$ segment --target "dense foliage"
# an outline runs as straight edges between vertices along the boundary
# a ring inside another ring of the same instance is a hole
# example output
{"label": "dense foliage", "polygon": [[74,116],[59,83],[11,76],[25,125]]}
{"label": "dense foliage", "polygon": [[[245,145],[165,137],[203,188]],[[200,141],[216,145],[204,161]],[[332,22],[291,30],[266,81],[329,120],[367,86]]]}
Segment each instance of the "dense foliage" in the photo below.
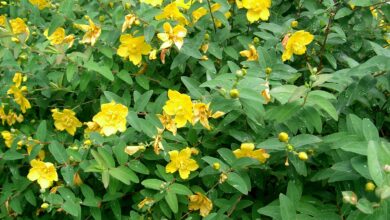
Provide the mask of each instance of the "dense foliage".
{"label": "dense foliage", "polygon": [[79,0],[0,0],[0,121],[0,219],[276,219],[288,220],[325,219],[390,219],[390,56],[390,4],[388,0]]}

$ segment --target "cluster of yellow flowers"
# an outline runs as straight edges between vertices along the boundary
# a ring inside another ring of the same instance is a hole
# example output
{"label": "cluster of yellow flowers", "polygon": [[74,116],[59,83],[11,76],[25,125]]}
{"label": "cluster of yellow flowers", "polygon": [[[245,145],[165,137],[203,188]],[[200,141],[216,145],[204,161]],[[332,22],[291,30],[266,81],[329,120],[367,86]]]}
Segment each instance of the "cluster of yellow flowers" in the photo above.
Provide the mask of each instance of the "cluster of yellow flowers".
{"label": "cluster of yellow flowers", "polygon": [[169,100],[165,104],[163,108],[163,114],[158,116],[165,129],[172,132],[176,136],[177,128],[181,128],[185,126],[188,122],[193,125],[199,122],[207,129],[210,130],[211,128],[208,121],[209,118],[218,118],[224,115],[224,113],[220,111],[214,113],[209,109],[210,103],[207,104],[199,102],[192,102],[190,96],[181,93],[173,90],[168,90],[168,96]]}
{"label": "cluster of yellow flowers", "polygon": [[21,86],[22,82],[23,80],[23,82],[27,80],[27,77],[23,76],[22,74],[17,72],[14,76],[13,79],[14,85],[11,86],[7,92],[8,95],[13,95],[14,99],[14,100],[20,107],[22,112],[25,113],[27,109],[31,109],[31,105],[27,98],[25,97],[23,93],[28,91],[27,87],[25,86]]}
{"label": "cluster of yellow flowers", "polygon": [[[128,108],[121,104],[116,104],[114,101],[109,103],[103,104],[101,106],[101,111],[96,114],[93,118],[91,122],[86,122],[87,128],[84,132],[98,132],[103,135],[109,136],[118,132],[116,131],[124,132],[126,129],[126,117],[128,113]],[[54,124],[57,130],[61,131],[66,130],[72,137],[75,133],[77,128],[82,126],[82,123],[77,119],[76,114],[73,110],[69,109],[65,109],[61,112],[57,109],[52,109],[52,116],[54,120]]]}

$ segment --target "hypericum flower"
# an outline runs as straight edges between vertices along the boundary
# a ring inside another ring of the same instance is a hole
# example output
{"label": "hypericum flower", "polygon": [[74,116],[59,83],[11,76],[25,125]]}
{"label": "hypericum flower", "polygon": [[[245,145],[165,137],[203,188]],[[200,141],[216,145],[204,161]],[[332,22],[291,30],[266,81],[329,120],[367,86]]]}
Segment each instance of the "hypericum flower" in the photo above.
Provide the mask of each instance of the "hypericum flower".
{"label": "hypericum flower", "polygon": [[30,3],[37,7],[38,7],[39,10],[44,10],[42,9],[46,8],[50,6],[50,3],[46,0],[29,0]]}
{"label": "hypericum flower", "polygon": [[44,34],[50,42],[53,45],[57,45],[62,44],[65,38],[65,29],[60,27],[61,28],[57,28],[49,37],[48,34],[48,29],[45,30]]}
{"label": "hypericum flower", "polygon": [[186,10],[188,10],[191,6],[192,0],[175,0],[175,2],[177,6]]}
{"label": "hypericum flower", "polygon": [[191,210],[200,210],[200,214],[202,217],[206,217],[209,214],[213,207],[213,205],[210,199],[201,193],[200,192],[196,192],[196,194],[194,195],[189,196],[189,202],[188,209]]}
{"label": "hypericum flower", "polygon": [[49,2],[46,0],[29,0],[30,3],[37,7],[38,7],[39,10],[43,10],[45,8],[50,6]]}
{"label": "hypericum flower", "polygon": [[207,104],[203,103],[194,103],[193,106],[193,118],[192,123],[194,124],[200,121],[200,122],[206,129],[210,130],[211,128],[208,121],[208,117],[209,119],[210,117],[215,119],[220,117],[224,115],[224,112],[218,111],[213,114],[211,110],[209,109],[210,103]]}
{"label": "hypericum flower", "polygon": [[182,179],[188,179],[190,172],[197,170],[199,167],[197,163],[194,159],[191,159],[191,150],[188,146],[186,148],[180,151],[180,152],[176,150],[170,151],[168,152],[170,156],[170,161],[167,165],[166,168],[166,172],[169,173],[174,173],[178,171],[179,171],[179,174]]}
{"label": "hypericum flower", "polygon": [[267,80],[265,84],[264,82],[264,86],[266,86],[266,87],[261,93],[261,94],[265,100],[265,104],[268,104],[271,100],[270,90],[269,83]]}
{"label": "hypericum flower", "polygon": [[136,37],[131,36],[133,35],[127,34],[123,34],[125,35],[121,35],[120,40],[121,43],[117,51],[117,54],[122,57],[126,59],[128,58],[134,65],[138,65],[141,63],[142,59],[142,55],[148,55],[152,48],[150,45],[145,42],[144,36]]}
{"label": "hypericum flower", "polygon": [[286,39],[284,39],[284,49],[285,49],[282,56],[282,60],[284,61],[289,60],[291,59],[293,54],[300,55],[304,54],[306,51],[306,45],[310,44],[313,40],[314,36],[308,32],[304,31],[305,30],[301,30],[296,32],[291,36]]}
{"label": "hypericum flower", "polygon": [[141,145],[137,146],[127,146],[124,151],[126,153],[131,156],[131,155],[135,155],[134,154],[141,150],[145,150],[145,146]]}
{"label": "hypericum flower", "polygon": [[134,14],[129,14],[125,16],[125,20],[122,26],[122,33],[126,31],[126,29],[130,29],[133,24],[134,24],[137,19],[137,16]]}
{"label": "hypericum flower", "polygon": [[[14,18],[16,19],[12,19],[9,21],[11,26],[12,31],[14,35],[24,35],[23,37],[24,41],[27,41],[28,38],[30,33],[29,29],[25,23],[23,19],[19,18]],[[13,37],[12,40],[14,41],[18,41],[18,38]]]}
{"label": "hypericum flower", "polygon": [[188,21],[180,11],[175,2],[173,2],[164,7],[163,12],[155,17],[156,21],[157,20],[167,19],[177,21],[181,24],[183,25],[187,25],[188,23]]}
{"label": "hypericum flower", "polygon": [[165,22],[163,26],[164,32],[166,33],[158,33],[157,36],[163,43],[160,48],[161,49],[169,48],[170,47],[174,44],[176,45],[179,50],[180,50],[183,45],[184,41],[184,38],[187,34],[187,30],[182,25],[178,25],[173,28],[172,27],[169,23],[170,22]]}
{"label": "hypericum flower", "polygon": [[149,60],[153,60],[157,59],[157,51],[158,50],[154,49],[150,51],[149,56]]}
{"label": "hypericum flower", "polygon": [[140,0],[140,2],[148,4],[154,6],[158,6],[162,4],[163,0]]}
{"label": "hypericum flower", "polygon": [[208,10],[203,7],[199,7],[199,8],[193,11],[192,13],[193,23],[196,23],[197,21],[208,13]]}
{"label": "hypericum flower", "polygon": [[0,15],[0,27],[5,27],[6,23],[6,19],[7,20],[5,15]]}
{"label": "hypericum flower", "polygon": [[98,113],[93,117],[93,121],[97,123],[101,128],[101,133],[105,135],[105,136],[109,136],[116,133],[117,131],[124,132],[126,129],[126,119],[128,112],[128,108],[125,106],[121,104],[116,104],[113,100],[112,102],[101,105],[101,111]]}
{"label": "hypericum flower", "polygon": [[250,44],[251,45],[247,45],[249,46],[249,50],[245,50],[240,52],[240,55],[244,57],[247,57],[247,61],[257,61],[258,59],[258,54],[256,49],[255,46]]}
{"label": "hypericum flower", "polygon": [[163,110],[163,114],[161,115],[159,114],[157,115],[160,121],[166,130],[170,131],[175,136],[177,132],[177,129],[175,121],[173,119],[170,115],[167,115]]}
{"label": "hypericum flower", "polygon": [[23,115],[21,114],[17,115],[16,113],[11,110],[8,111],[8,114],[6,114],[3,106],[0,106],[0,118],[2,121],[3,126],[6,121],[8,125],[11,126],[17,122],[21,123],[24,119]]}
{"label": "hypericum flower", "polygon": [[188,95],[179,93],[178,91],[170,90],[169,89],[168,94],[169,99],[165,104],[165,105],[163,109],[167,115],[174,116],[174,120],[178,129],[185,126],[187,121],[192,122],[193,113],[192,110],[192,103],[191,99]]}
{"label": "hypericum flower", "polygon": [[2,131],[1,134],[4,140],[5,145],[9,148],[11,148],[14,138],[14,136],[11,132],[7,131]]}
{"label": "hypericum flower", "polygon": [[27,98],[26,99],[22,92],[27,92],[27,88],[26,86],[22,86],[21,89],[14,85],[13,84],[7,92],[8,95],[13,94],[14,98],[14,100],[20,107],[22,112],[25,113],[27,109],[31,109],[31,105]]}
{"label": "hypericum flower", "polygon": [[[222,26],[222,22],[218,19],[216,19],[215,22],[217,28],[218,28]],[[231,17],[231,12],[230,11],[226,11],[228,12],[224,13],[225,18],[228,19]]]}
{"label": "hypericum flower", "polygon": [[30,181],[37,181],[41,188],[41,189],[45,189],[50,187],[53,183],[53,181],[58,181],[58,177],[55,166],[51,163],[49,162],[45,162],[33,159],[30,163],[32,168],[30,169],[28,174],[27,177]]}
{"label": "hypericum flower", "polygon": [[69,109],[64,109],[62,113],[57,109],[52,109],[51,112],[52,112],[52,116],[54,120],[54,124],[57,130],[61,131],[66,130],[70,135],[74,136],[75,133],[77,128],[82,126],[82,123],[75,117],[76,113],[73,111]]}
{"label": "hypericum flower", "polygon": [[22,73],[18,72],[16,72],[13,78],[13,81],[16,87],[20,87],[22,82],[25,82],[27,79],[27,77],[22,75]]}
{"label": "hypericum flower", "polygon": [[254,22],[260,20],[260,19],[264,21],[268,20],[270,13],[269,9],[271,6],[271,0],[242,0],[242,7],[246,8],[248,10],[246,15],[249,22],[253,23]]}
{"label": "hypericum flower", "polygon": [[93,121],[89,121],[91,122],[86,122],[83,124],[88,126],[87,127],[84,131],[85,133],[96,132],[101,133],[101,128],[98,123],[97,123]]}
{"label": "hypericum flower", "polygon": [[83,37],[83,38],[80,42],[82,43],[91,44],[91,46],[94,46],[101,33],[101,28],[94,23],[91,19],[90,17],[86,16],[89,22],[89,25],[81,24],[75,24],[74,26],[79,29],[80,29],[85,32],[86,32]]}
{"label": "hypericum flower", "polygon": [[264,149],[260,149],[254,150],[255,149],[255,145],[252,143],[242,143],[239,149],[233,151],[234,155],[238,158],[246,157],[250,157],[256,159],[261,163],[265,163],[266,161],[270,156]]}

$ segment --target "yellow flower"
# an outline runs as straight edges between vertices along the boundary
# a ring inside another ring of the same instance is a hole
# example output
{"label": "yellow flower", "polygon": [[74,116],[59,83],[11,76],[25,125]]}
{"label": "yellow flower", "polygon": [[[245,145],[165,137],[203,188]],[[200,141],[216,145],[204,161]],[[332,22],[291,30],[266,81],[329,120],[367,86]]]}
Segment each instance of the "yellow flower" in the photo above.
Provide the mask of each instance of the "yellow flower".
{"label": "yellow flower", "polygon": [[105,136],[109,136],[116,133],[117,131],[124,132],[126,129],[126,119],[128,112],[128,108],[125,106],[121,104],[117,104],[113,101],[110,103],[108,103],[101,105],[101,111],[98,113],[93,117],[93,121],[97,123],[101,129],[101,133],[105,135]]}
{"label": "yellow flower", "polygon": [[63,43],[65,36],[65,30],[62,28],[57,28],[49,37],[48,34],[48,29],[45,30],[44,34],[48,39],[52,45],[58,45]]}
{"label": "yellow flower", "polygon": [[4,140],[5,145],[9,148],[11,148],[14,138],[14,136],[11,132],[7,131],[2,131],[1,134]]}
{"label": "yellow flower", "polygon": [[[11,28],[14,35],[18,35],[25,34],[24,39],[26,42],[28,38],[30,33],[29,29],[25,23],[23,19],[19,18],[14,18],[16,19],[11,19],[10,22]],[[18,38],[12,38],[13,41],[18,41]]]}
{"label": "yellow flower", "polygon": [[156,49],[152,49],[154,50],[150,51],[149,56],[149,60],[153,60],[157,59],[157,50]]}
{"label": "yellow flower", "polygon": [[53,164],[49,162],[45,162],[33,159],[30,163],[32,168],[30,169],[28,174],[27,177],[30,181],[37,181],[41,188],[41,189],[45,189],[50,187],[53,183],[53,181],[58,181],[58,176],[56,170],[56,169]]}
{"label": "yellow flower", "polygon": [[46,0],[29,0],[30,3],[37,7],[38,7],[39,10],[43,10],[45,8],[50,6],[49,2]]}
{"label": "yellow flower", "polygon": [[271,97],[270,92],[269,82],[268,81],[264,84],[266,87],[261,93],[261,94],[265,100],[265,104],[267,104],[271,101]]}
{"label": "yellow flower", "polygon": [[22,92],[26,92],[27,91],[27,87],[25,86],[20,87],[22,88],[18,88],[18,87],[14,85],[10,87],[10,88],[7,92],[7,94],[13,94],[14,98],[14,100],[20,107],[22,112],[25,113],[27,109],[30,109],[31,107],[31,105],[27,98],[26,99]]}
{"label": "yellow flower", "polygon": [[194,23],[198,22],[197,21],[208,13],[208,10],[203,7],[201,7],[197,9],[192,12],[193,22]]}
{"label": "yellow flower", "polygon": [[168,93],[169,100],[165,103],[165,105],[163,109],[167,115],[174,116],[175,116],[174,120],[178,129],[185,126],[187,121],[192,122],[193,113],[192,110],[192,103],[191,99],[188,95],[179,93],[179,92],[173,90],[169,90]]}
{"label": "yellow flower", "polygon": [[159,114],[157,115],[160,121],[166,130],[170,131],[175,136],[177,132],[177,129],[175,121],[174,121],[170,115],[167,115],[163,110],[163,114],[161,115]]}
{"label": "yellow flower", "polygon": [[175,2],[173,2],[164,7],[163,12],[155,17],[156,20],[159,20],[166,19],[178,21],[179,23],[183,25],[187,25],[188,23],[188,21],[180,11]]}
{"label": "yellow flower", "polygon": [[269,9],[271,6],[271,0],[242,0],[242,6],[248,10],[246,16],[247,14],[247,17],[248,21],[252,23],[261,19],[261,20],[265,21],[269,19],[270,13]]}
{"label": "yellow flower", "polygon": [[152,49],[150,45],[145,42],[144,37],[145,36],[135,37],[131,36],[133,35],[127,34],[123,34],[125,35],[121,35],[120,40],[121,43],[117,51],[117,54],[122,57],[126,59],[128,58],[134,65],[138,65],[141,63],[142,59],[142,55],[148,55],[148,54],[151,50]]}
{"label": "yellow flower", "polygon": [[89,22],[89,25],[79,24],[75,24],[75,27],[82,30],[82,31],[86,32],[84,35],[82,41],[81,39],[81,43],[91,44],[91,46],[94,46],[101,33],[101,29],[99,26],[95,25],[93,21],[87,15],[86,19],[87,18]]}
{"label": "yellow flower", "polygon": [[162,4],[163,0],[141,0],[139,1],[153,6],[158,6]]}
{"label": "yellow flower", "polygon": [[82,123],[75,117],[76,113],[73,111],[69,109],[64,109],[62,113],[57,109],[52,109],[51,112],[53,113],[52,116],[54,120],[54,124],[57,130],[61,131],[66,130],[70,135],[74,136],[75,133],[77,128],[82,126]]}
{"label": "yellow flower", "polygon": [[247,45],[249,46],[249,50],[245,50],[240,52],[240,55],[244,57],[247,57],[247,61],[257,61],[258,59],[258,54],[256,49],[254,45]]}
{"label": "yellow flower", "polygon": [[168,152],[170,156],[170,161],[167,165],[166,168],[166,172],[169,173],[174,173],[178,171],[179,171],[179,174],[182,179],[188,179],[190,172],[193,171],[197,170],[199,167],[197,163],[194,159],[191,159],[191,150],[188,146],[186,148],[180,151],[180,152],[176,150],[170,151]]}
{"label": "yellow flower", "polygon": [[254,151],[255,147],[253,143],[242,143],[240,149],[238,149],[234,151],[233,152],[237,158],[248,157],[250,157],[256,159],[261,163],[265,163],[266,161],[270,156],[264,149],[259,149],[255,150]]}
{"label": "yellow flower", "polygon": [[93,121],[89,122],[85,122],[84,125],[87,125],[87,127],[84,131],[85,133],[96,132],[101,133],[101,128],[98,123],[97,123]]}
{"label": "yellow flower", "polygon": [[187,34],[187,30],[182,25],[178,25],[173,28],[172,27],[168,22],[165,22],[163,26],[164,32],[166,33],[158,33],[157,36],[163,43],[160,48],[161,49],[169,48],[170,47],[174,44],[176,45],[179,50],[180,50],[183,45],[184,41],[184,38]]}
{"label": "yellow flower", "polygon": [[212,114],[212,111],[209,109],[210,103],[207,104],[203,103],[196,103],[194,104],[193,105],[193,118],[192,123],[194,124],[200,121],[200,122],[206,129],[210,130],[211,128],[208,121],[208,118],[212,117],[213,118],[217,118],[222,116],[223,114],[224,116],[224,112],[218,111],[216,113]]}
{"label": "yellow flower", "polygon": [[314,36],[308,32],[301,30],[296,32],[293,35],[287,39],[287,41],[285,45],[285,49],[283,53],[282,58],[283,61],[290,60],[293,54],[300,55],[304,54],[306,51],[306,45],[310,44],[313,40]]}
{"label": "yellow flower", "polygon": [[134,14],[129,14],[125,16],[125,20],[122,26],[122,33],[126,31],[126,29],[130,29],[133,24],[134,24],[137,19],[136,15]]}
{"label": "yellow flower", "polygon": [[200,210],[200,214],[202,217],[206,217],[209,214],[213,207],[211,200],[201,193],[200,192],[196,192],[196,194],[194,195],[189,196],[189,204],[188,209],[191,210]]}
{"label": "yellow flower", "polygon": [[18,115],[11,110],[8,111],[8,114],[5,113],[4,108],[3,106],[0,106],[0,118],[2,121],[3,126],[6,121],[8,125],[11,126],[17,122],[21,123],[24,119],[23,115],[21,114]]}
{"label": "yellow flower", "polygon": [[13,81],[16,87],[20,87],[22,82],[25,82],[27,79],[27,77],[22,75],[22,73],[18,72],[16,72],[13,78]]}
{"label": "yellow flower", "polygon": [[141,150],[145,150],[145,146],[142,145],[138,146],[127,146],[124,151],[126,151],[124,152],[131,156],[132,155],[133,155],[139,151]]}
{"label": "yellow flower", "polygon": [[177,6],[186,10],[188,10],[191,6],[191,4],[193,0],[176,0],[175,2]]}
{"label": "yellow flower", "polygon": [[378,11],[374,8],[376,7],[370,6],[370,10],[373,17],[376,19],[378,18]]}
{"label": "yellow flower", "polygon": [[0,15],[0,27],[5,27],[6,23],[6,19],[7,20],[5,15]]}

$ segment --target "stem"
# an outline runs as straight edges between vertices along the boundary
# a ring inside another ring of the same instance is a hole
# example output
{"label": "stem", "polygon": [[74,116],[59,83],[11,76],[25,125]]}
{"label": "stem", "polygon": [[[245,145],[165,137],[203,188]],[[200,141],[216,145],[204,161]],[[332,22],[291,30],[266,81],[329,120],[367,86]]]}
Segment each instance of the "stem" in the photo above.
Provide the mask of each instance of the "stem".
{"label": "stem", "polygon": [[[318,68],[319,71],[322,70],[323,66],[323,55],[325,51],[325,48],[329,33],[330,33],[330,29],[332,24],[334,20],[334,18],[338,9],[338,7],[336,6],[336,8],[330,12],[330,16],[328,22],[328,23],[325,30],[325,35],[323,43],[322,43],[319,55],[320,61]],[[335,6],[337,4],[336,0],[334,0]]]}
{"label": "stem", "polygon": [[212,20],[213,24],[214,31],[216,34],[217,28],[216,27],[215,20],[214,16],[212,12],[210,0],[207,0],[208,6]]}

